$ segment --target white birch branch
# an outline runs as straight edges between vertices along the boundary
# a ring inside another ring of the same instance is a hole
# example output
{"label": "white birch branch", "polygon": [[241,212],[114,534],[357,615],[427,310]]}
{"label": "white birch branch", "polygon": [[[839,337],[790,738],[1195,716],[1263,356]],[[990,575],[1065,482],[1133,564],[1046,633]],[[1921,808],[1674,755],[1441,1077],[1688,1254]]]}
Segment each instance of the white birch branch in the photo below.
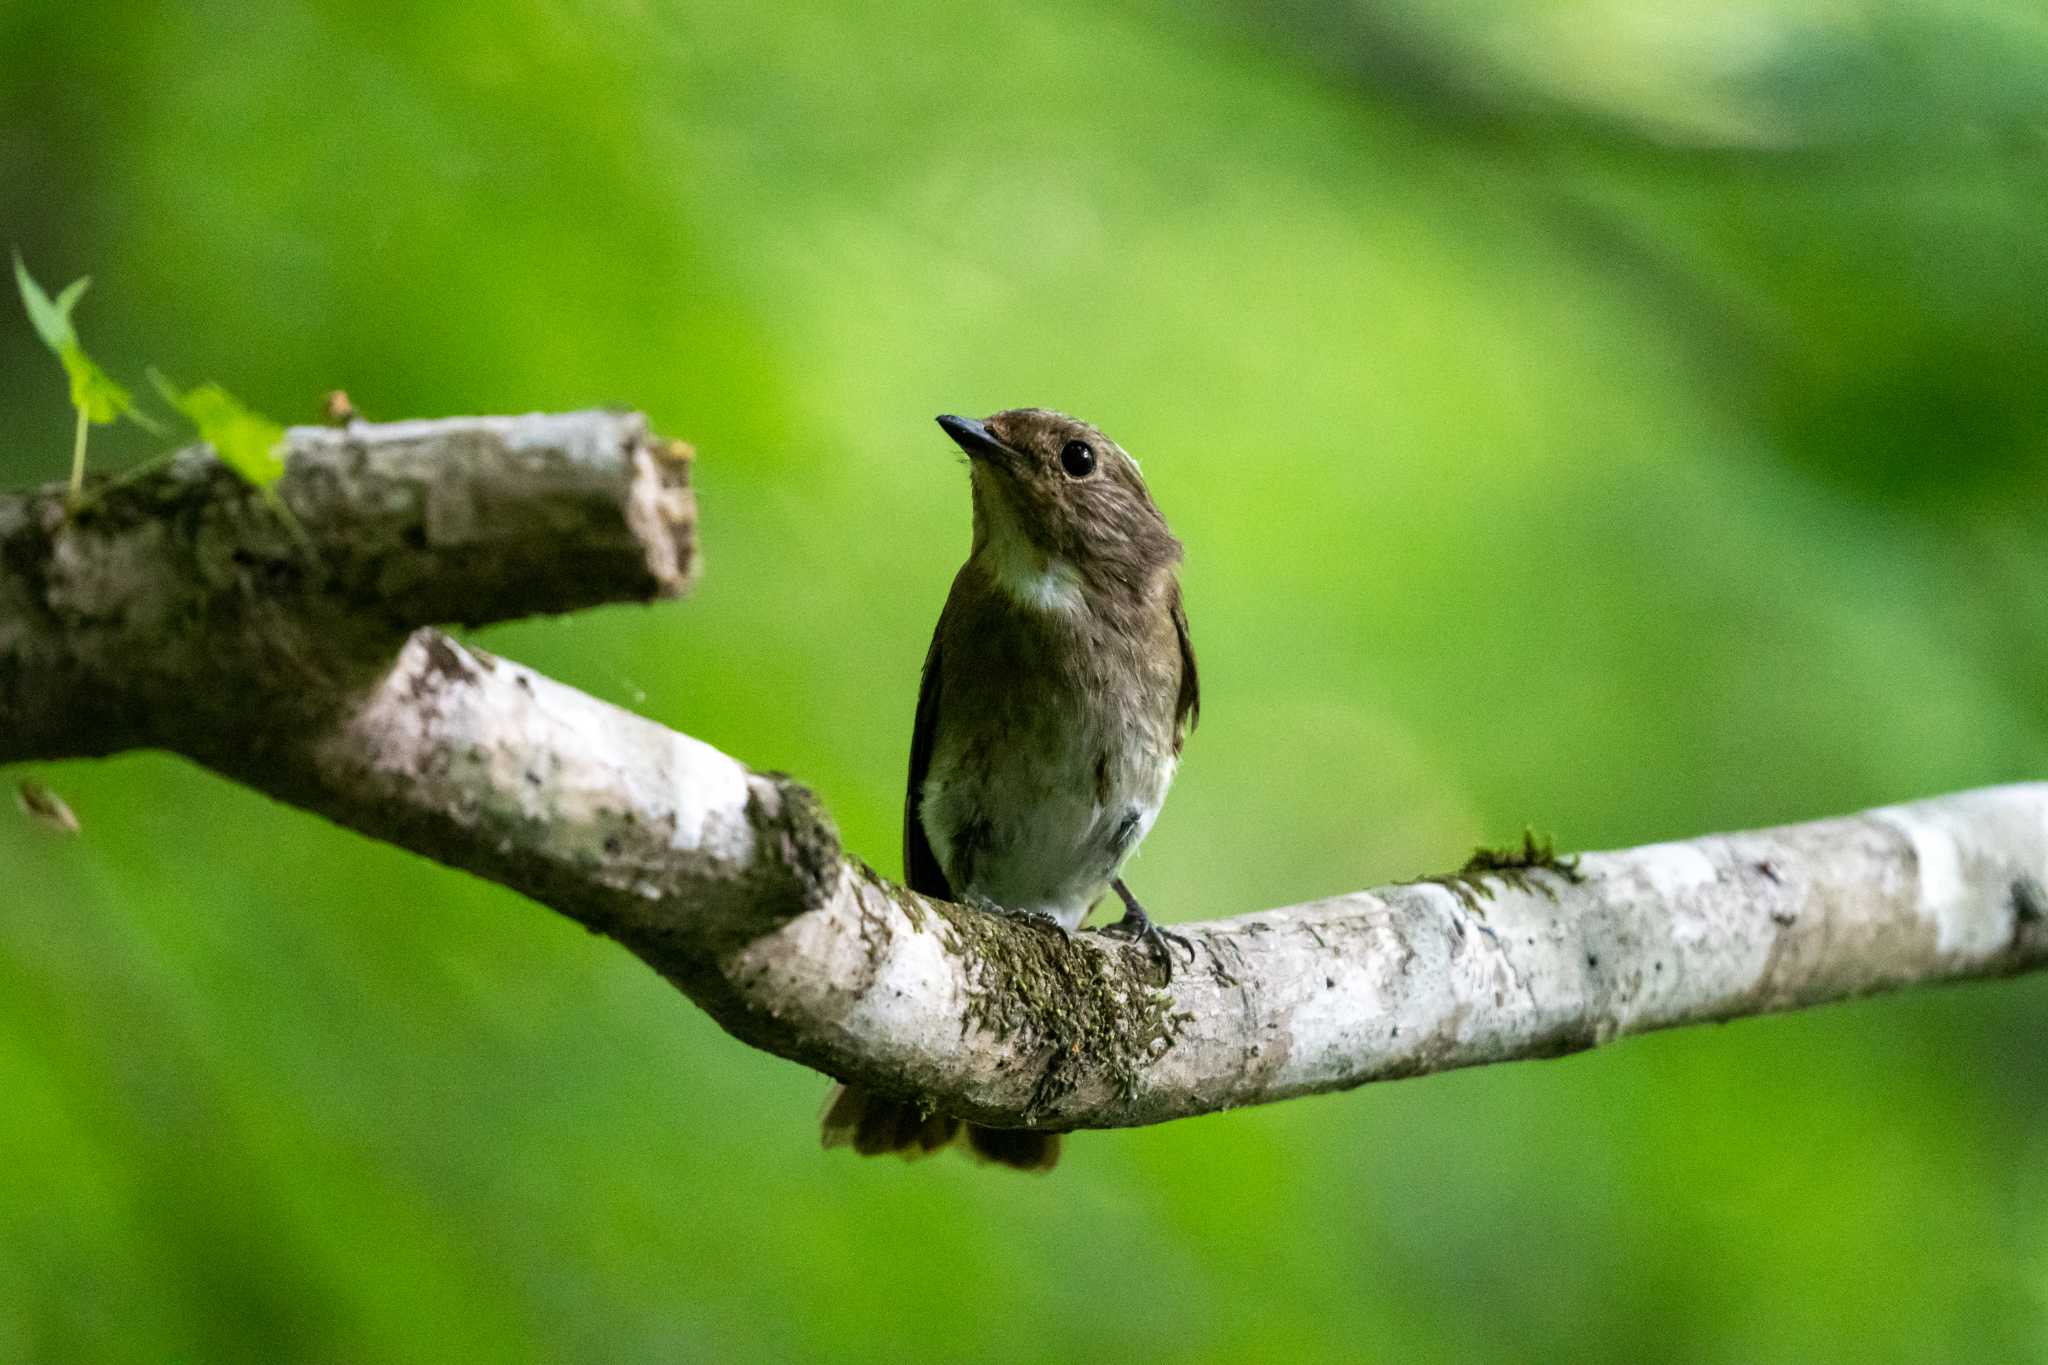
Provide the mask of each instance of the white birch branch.
{"label": "white birch branch", "polygon": [[844,854],[831,823],[801,786],[418,625],[437,618],[483,619],[676,592],[690,572],[694,525],[685,460],[630,415],[578,415],[295,432],[286,493],[320,544],[320,564],[305,565],[242,489],[197,453],[101,516],[65,522],[58,491],[0,497],[0,762],[163,746],[338,822],[506,885],[628,946],[747,1044],[995,1126],[1098,1127],[1139,1124],[1475,1064],[1556,1055],[1653,1029],[1801,1007],[1914,984],[2008,974],[2048,965],[2048,782],[1982,790],[1811,824],[1584,856],[1573,875],[1539,869],[1464,882],[1404,884],[1182,928],[1197,954],[1168,984],[1142,950],[1098,935],[1059,933],[911,895]]}

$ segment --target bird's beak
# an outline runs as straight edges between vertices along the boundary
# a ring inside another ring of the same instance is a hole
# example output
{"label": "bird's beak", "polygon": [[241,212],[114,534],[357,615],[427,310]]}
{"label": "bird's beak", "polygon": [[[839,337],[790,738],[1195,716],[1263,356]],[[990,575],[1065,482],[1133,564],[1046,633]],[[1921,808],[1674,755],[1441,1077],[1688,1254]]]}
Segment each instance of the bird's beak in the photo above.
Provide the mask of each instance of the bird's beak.
{"label": "bird's beak", "polygon": [[983,421],[947,414],[936,417],[937,423],[971,459],[984,460],[1006,468],[1013,458],[1012,452],[992,433]]}

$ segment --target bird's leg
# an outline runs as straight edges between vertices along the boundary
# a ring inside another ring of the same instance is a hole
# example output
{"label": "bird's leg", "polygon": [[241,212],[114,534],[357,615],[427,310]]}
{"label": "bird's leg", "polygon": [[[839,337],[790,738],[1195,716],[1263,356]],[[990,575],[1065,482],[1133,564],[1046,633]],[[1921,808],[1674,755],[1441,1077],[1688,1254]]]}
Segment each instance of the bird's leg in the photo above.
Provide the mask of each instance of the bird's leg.
{"label": "bird's leg", "polygon": [[1145,944],[1164,969],[1167,981],[1171,981],[1174,968],[1171,946],[1177,945],[1186,951],[1191,966],[1196,956],[1192,942],[1186,936],[1156,926],[1120,877],[1112,881],[1112,887],[1126,908],[1124,917],[1100,930],[1104,934]]}

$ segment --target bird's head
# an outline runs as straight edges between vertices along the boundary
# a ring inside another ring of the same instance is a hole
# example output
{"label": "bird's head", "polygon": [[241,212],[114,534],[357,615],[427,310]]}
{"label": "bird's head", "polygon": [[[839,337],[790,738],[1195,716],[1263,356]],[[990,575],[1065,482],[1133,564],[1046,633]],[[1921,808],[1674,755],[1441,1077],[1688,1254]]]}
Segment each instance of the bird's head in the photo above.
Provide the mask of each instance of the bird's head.
{"label": "bird's head", "polygon": [[1135,460],[1093,425],[1050,410],[1020,407],[979,420],[943,414],[936,421],[968,456],[975,511],[974,552],[989,554],[1009,587],[1022,582],[1042,596],[1064,578],[1077,579],[1101,590],[1149,591],[1161,573],[1179,562],[1182,549],[1152,501]]}

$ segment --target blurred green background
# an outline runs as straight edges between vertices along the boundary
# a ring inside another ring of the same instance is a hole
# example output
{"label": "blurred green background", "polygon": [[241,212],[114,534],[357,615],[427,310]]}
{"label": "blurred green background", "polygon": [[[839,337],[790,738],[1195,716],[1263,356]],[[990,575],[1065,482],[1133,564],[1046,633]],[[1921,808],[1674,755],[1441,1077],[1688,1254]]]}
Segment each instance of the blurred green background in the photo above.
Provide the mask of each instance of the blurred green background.
{"label": "blurred green background", "polygon": [[[51,287],[90,271],[82,334],[117,375],[215,379],[287,421],[343,386],[373,418],[630,404],[699,446],[707,573],[691,600],[483,631],[483,643],[818,788],[855,849],[891,870],[917,665],[968,531],[964,478],[931,415],[1042,403],[1094,419],[1136,453],[1189,552],[1185,581],[1205,678],[1205,721],[1134,880],[1169,918],[1213,917],[1444,868],[1533,821],[1571,847],[1615,846],[1822,815],[2048,772],[2048,19],[2020,0],[1667,0],[809,5],[602,0],[388,4],[13,0],[0,8],[0,230]],[[910,1167],[815,1149],[821,1078],[738,1045],[622,951],[506,893],[327,827],[164,757],[38,768],[85,822],[73,842],[0,820],[0,1360],[281,1361],[904,1359],[1896,1360],[2048,1358],[2048,979],[1943,989],[1074,1142],[1052,1178],[1018,1179],[949,1157]],[[60,373],[12,310],[0,331],[0,483],[59,478],[71,437]],[[95,464],[115,469],[156,447],[128,430],[96,437]]]}

